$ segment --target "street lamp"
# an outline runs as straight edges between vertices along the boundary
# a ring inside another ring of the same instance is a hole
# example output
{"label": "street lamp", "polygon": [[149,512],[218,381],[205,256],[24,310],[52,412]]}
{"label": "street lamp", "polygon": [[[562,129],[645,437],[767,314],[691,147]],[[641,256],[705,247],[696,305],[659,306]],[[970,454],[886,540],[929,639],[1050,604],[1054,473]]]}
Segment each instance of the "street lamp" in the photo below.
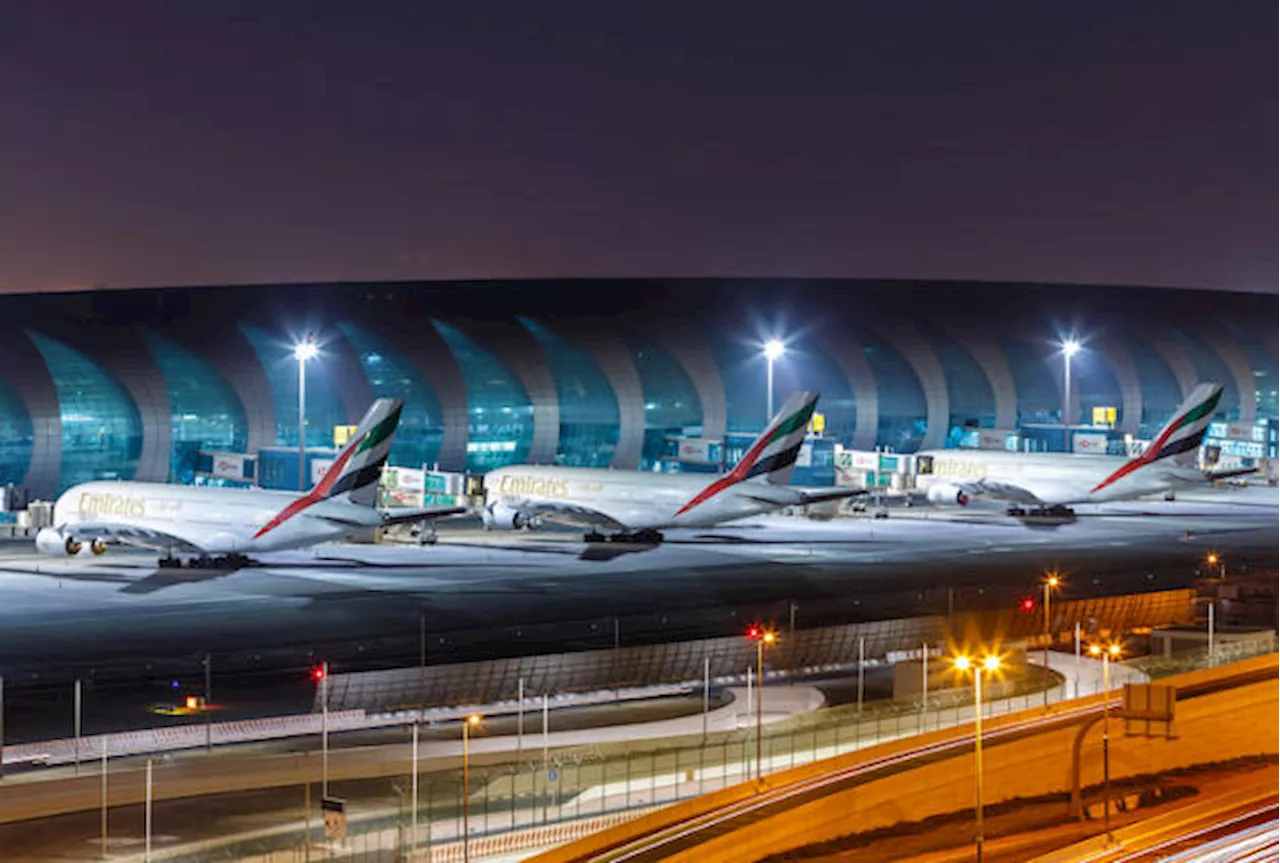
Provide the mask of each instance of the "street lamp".
{"label": "street lamp", "polygon": [[298,415],[299,437],[299,455],[298,478],[300,491],[305,491],[308,486],[306,479],[306,429],[305,425],[306,405],[306,363],[318,355],[319,350],[317,345],[310,337],[303,341],[296,344],[293,349],[293,355],[298,365]]}
{"label": "street lamp", "polygon": [[766,415],[765,422],[766,426],[773,416],[774,412],[774,362],[786,353],[786,345],[778,339],[770,339],[763,345],[763,354],[767,360]]}
{"label": "street lamp", "polygon": [[1112,660],[1120,657],[1122,649],[1118,643],[1112,643],[1106,647],[1096,644],[1090,645],[1089,651],[1092,656],[1101,657],[1103,664],[1104,703],[1103,718],[1103,760],[1104,804],[1104,828],[1109,841],[1112,837],[1110,821],[1109,738],[1109,717],[1110,695],[1109,665]]}
{"label": "street lamp", "polygon": [[1064,361],[1064,376],[1062,418],[1064,430],[1064,452],[1070,452],[1070,424],[1069,420],[1070,406],[1071,362],[1072,357],[1081,350],[1081,344],[1073,338],[1068,338],[1060,345]]}
{"label": "street lamp", "polygon": [[1049,645],[1052,638],[1051,627],[1051,592],[1059,588],[1062,583],[1062,579],[1058,573],[1047,573],[1042,582],[1043,594],[1044,624],[1044,656],[1043,663],[1045,671],[1046,685],[1044,692],[1045,707],[1048,707],[1049,653]]}
{"label": "street lamp", "polygon": [[1218,568],[1218,577],[1225,580],[1225,560],[1215,552],[1210,552],[1206,558],[1206,562],[1209,566]]}
{"label": "street lamp", "polygon": [[756,738],[756,767],[757,779],[762,778],[762,716],[763,694],[763,656],[765,648],[776,643],[778,639],[776,632],[753,626],[748,631],[748,636],[756,642],[757,654]]}
{"label": "street lamp", "polygon": [[463,825],[464,829],[463,846],[463,863],[469,863],[469,741],[471,729],[478,726],[483,718],[479,715],[474,714],[467,717],[463,723]]}
{"label": "street lamp", "polygon": [[976,824],[975,846],[979,863],[983,862],[984,846],[984,819],[982,755],[982,672],[993,673],[1001,670],[1001,661],[998,655],[988,655],[980,662],[968,656],[963,655],[953,658],[953,667],[960,672],[972,672],[974,681],[975,741],[975,802]]}

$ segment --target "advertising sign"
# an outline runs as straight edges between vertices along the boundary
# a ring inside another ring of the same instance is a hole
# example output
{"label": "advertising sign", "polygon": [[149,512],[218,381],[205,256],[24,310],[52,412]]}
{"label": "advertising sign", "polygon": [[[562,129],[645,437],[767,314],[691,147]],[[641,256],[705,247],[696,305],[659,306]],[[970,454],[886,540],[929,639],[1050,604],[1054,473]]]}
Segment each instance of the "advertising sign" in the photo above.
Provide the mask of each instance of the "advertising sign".
{"label": "advertising sign", "polygon": [[334,461],[333,459],[313,458],[310,461],[310,482],[312,486],[316,485],[323,477],[325,473]]}
{"label": "advertising sign", "polygon": [[[978,429],[977,448],[987,450],[1009,450],[1009,438],[1017,435],[1014,431],[1002,429],[984,429]],[[1016,442],[1013,447],[1016,449]]]}
{"label": "advertising sign", "polygon": [[211,475],[215,477],[234,480],[246,480],[246,465],[250,457],[244,454],[234,453],[212,453],[212,460]]}
{"label": "advertising sign", "polygon": [[712,457],[712,447],[719,442],[711,439],[695,438],[681,438],[678,443],[678,459],[682,462],[698,464],[714,464]]}
{"label": "advertising sign", "polygon": [[876,452],[849,450],[837,447],[834,454],[834,463],[837,468],[849,470],[876,470],[878,466],[880,457]]}
{"label": "advertising sign", "polygon": [[1092,420],[1094,425],[1101,425],[1114,426],[1117,421],[1117,416],[1118,412],[1116,407],[1106,406],[1092,407]]}
{"label": "advertising sign", "polygon": [[333,429],[333,440],[335,448],[341,448],[347,445],[357,428],[355,425],[336,425]]}
{"label": "advertising sign", "polygon": [[1073,437],[1072,442],[1073,452],[1083,454],[1107,454],[1107,435],[1098,433],[1076,433]]}

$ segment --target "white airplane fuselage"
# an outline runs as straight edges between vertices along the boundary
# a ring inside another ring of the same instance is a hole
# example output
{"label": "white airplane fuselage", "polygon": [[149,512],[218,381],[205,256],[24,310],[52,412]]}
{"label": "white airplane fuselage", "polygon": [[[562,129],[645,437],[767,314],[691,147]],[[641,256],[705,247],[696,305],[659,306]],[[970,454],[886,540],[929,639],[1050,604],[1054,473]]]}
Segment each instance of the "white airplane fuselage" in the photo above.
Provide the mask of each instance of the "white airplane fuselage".
{"label": "white airplane fuselage", "polygon": [[1051,506],[1122,501],[1163,493],[1188,483],[1203,481],[1202,471],[1157,462],[1139,467],[1098,488],[1131,460],[1117,456],[1052,453],[1019,453],[991,450],[934,450],[916,453],[917,465],[921,457],[932,458],[932,472],[916,474],[917,489],[926,491],[931,487],[959,486],[987,481],[994,487],[1007,486],[1026,490],[1032,495],[1022,499],[993,495],[993,498],[1031,505]]}
{"label": "white airplane fuselage", "polygon": [[542,466],[513,466],[496,469],[485,476],[486,502],[496,517],[494,526],[511,528],[510,517],[523,506],[543,504],[568,508],[577,506],[602,514],[627,530],[634,531],[674,528],[703,528],[776,510],[804,501],[800,489],[752,480],[728,486],[682,514],[676,514],[717,479],[716,475],[700,473],[670,474],[619,470]]}
{"label": "white airplane fuselage", "polygon": [[[78,538],[93,539],[92,525],[106,523],[137,528],[140,536],[149,531],[177,537],[209,555],[246,554],[294,549],[342,538],[353,533],[352,521],[373,527],[381,522],[377,510],[336,500],[321,500],[290,517],[261,537],[254,537],[262,527],[299,497],[298,493],[251,489],[188,486],[157,483],[107,481],[86,483],[72,487],[61,495],[54,506],[54,527]],[[349,523],[341,524],[323,518],[327,514],[339,516]]]}

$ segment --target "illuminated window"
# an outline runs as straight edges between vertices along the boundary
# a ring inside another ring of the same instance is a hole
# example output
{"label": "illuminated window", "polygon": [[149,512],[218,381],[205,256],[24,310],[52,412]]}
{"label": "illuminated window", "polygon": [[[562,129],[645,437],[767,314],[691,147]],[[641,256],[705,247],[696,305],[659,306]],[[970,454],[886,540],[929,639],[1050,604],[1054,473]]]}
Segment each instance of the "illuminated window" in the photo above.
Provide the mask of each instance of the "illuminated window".
{"label": "illuminated window", "polygon": [[607,467],[610,463],[619,436],[619,412],[617,398],[607,379],[586,353],[574,347],[542,324],[526,318],[520,318],[521,322],[533,335],[543,352],[556,383],[560,421],[559,438],[556,457],[557,464],[591,467]]}
{"label": "illuminated window", "polygon": [[466,467],[468,471],[482,472],[506,465],[522,463],[527,460],[533,436],[533,413],[531,403],[522,384],[496,357],[458,329],[433,319],[432,323],[446,343],[460,369],[466,386],[468,405],[468,443],[499,443],[511,445],[497,450],[467,447]]}
{"label": "illuminated window", "polygon": [[21,484],[26,476],[33,450],[33,436],[31,420],[21,399],[4,381],[0,379],[0,484]]}
{"label": "illuminated window", "polygon": [[[298,430],[298,362],[293,355],[293,344],[282,335],[273,335],[251,325],[241,324],[240,329],[250,343],[262,366],[272,392],[275,420],[275,443],[280,446],[297,446],[299,441]],[[330,379],[327,364],[334,361],[321,349],[318,355],[306,362],[306,446],[332,448],[334,426],[347,424],[347,411]]]}
{"label": "illuminated window", "polygon": [[248,429],[244,410],[231,386],[200,357],[169,339],[144,329],[142,336],[161,371],[169,401],[171,433],[170,481],[188,483],[194,480],[199,451],[245,452],[247,444]]}
{"label": "illuminated window", "polygon": [[339,327],[357,355],[375,397],[403,398],[404,404],[401,420],[389,456],[389,464],[415,468],[436,463],[443,435],[443,414],[434,391],[426,382],[414,364],[383,340],[349,323],[340,323]]}
{"label": "illuminated window", "polygon": [[59,491],[78,483],[100,479],[131,479],[135,473],[142,443],[142,426],[138,410],[124,389],[100,367],[86,356],[57,340],[28,331],[28,335],[40,353],[52,377],[59,404],[62,444]]}
{"label": "illuminated window", "polygon": [[693,383],[679,363],[665,351],[643,342],[631,342],[630,346],[645,401],[645,429],[641,463],[642,469],[658,469],[664,456],[670,454],[667,438],[685,436],[697,437],[702,435],[702,406]]}

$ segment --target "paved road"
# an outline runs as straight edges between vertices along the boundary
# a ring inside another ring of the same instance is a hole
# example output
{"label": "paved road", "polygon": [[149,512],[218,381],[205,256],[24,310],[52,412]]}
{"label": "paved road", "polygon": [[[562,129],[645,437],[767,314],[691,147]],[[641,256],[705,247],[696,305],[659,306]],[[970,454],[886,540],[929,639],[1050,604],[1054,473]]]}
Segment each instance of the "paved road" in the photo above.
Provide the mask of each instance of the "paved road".
{"label": "paved road", "polygon": [[[746,788],[721,804],[665,826],[655,826],[638,836],[598,850],[564,848],[547,857],[563,863],[610,863],[656,861],[671,858],[757,822],[875,778],[896,773],[932,761],[953,756],[972,747],[972,729],[957,730],[921,744],[772,787],[766,786],[752,793]],[[1052,712],[1027,715],[984,732],[984,745],[997,745],[1003,740],[1016,739],[1073,723],[1102,710],[1101,702],[1081,704],[1068,702]],[[1206,692],[1238,685],[1240,681],[1256,681],[1257,674],[1249,671],[1237,681],[1224,677],[1210,683],[1188,687],[1188,691]],[[1264,669],[1265,677],[1274,677],[1274,668]]]}

